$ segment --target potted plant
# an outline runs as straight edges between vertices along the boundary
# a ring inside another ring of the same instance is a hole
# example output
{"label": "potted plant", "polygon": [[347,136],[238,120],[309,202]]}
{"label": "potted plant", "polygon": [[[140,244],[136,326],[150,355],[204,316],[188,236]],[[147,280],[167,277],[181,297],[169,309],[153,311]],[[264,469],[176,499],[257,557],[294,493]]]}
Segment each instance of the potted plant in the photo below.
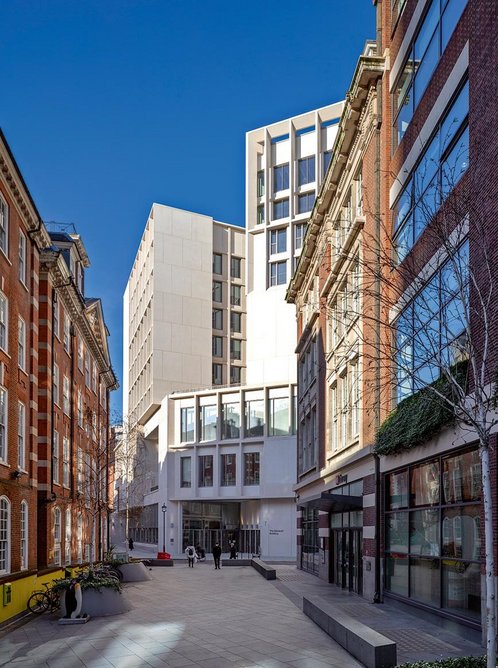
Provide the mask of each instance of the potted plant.
{"label": "potted plant", "polygon": [[116,579],[99,574],[95,574],[92,569],[80,573],[75,577],[65,578],[54,581],[54,588],[60,592],[60,602],[61,616],[65,618],[73,617],[80,618],[87,616],[104,616],[121,614],[130,610],[131,606],[122,592],[121,584]]}

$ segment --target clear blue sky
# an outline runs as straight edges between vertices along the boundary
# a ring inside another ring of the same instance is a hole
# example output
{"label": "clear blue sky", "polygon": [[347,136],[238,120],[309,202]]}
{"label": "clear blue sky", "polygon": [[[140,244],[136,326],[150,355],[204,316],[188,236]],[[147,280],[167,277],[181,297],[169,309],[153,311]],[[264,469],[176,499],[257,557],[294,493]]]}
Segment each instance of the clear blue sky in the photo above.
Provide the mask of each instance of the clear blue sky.
{"label": "clear blue sky", "polygon": [[[243,0],[1,0],[0,7],[1,42],[0,47],[0,122],[43,219],[74,223],[87,248],[92,264],[86,275],[86,294],[103,298],[113,365],[122,383],[122,295],[152,201],[208,214],[223,222],[244,225],[244,132],[343,99],[366,38],[375,38],[375,15],[371,0]],[[113,395],[113,407],[120,409],[121,391]]]}

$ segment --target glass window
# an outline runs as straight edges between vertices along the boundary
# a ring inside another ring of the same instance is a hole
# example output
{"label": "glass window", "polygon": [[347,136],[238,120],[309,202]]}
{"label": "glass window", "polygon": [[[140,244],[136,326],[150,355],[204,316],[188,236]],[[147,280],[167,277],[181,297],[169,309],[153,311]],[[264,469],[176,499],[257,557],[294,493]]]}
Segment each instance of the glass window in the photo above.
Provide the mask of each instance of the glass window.
{"label": "glass window", "polygon": [[220,275],[222,274],[222,254],[214,253],[213,256],[213,273]]}
{"label": "glass window", "polygon": [[8,347],[8,338],[7,334],[8,330],[8,301],[6,296],[2,293],[0,293],[0,346],[3,350],[7,351]]}
{"label": "glass window", "polygon": [[462,561],[451,560],[442,560],[442,607],[451,612],[473,618],[480,621],[481,615],[481,585],[480,564]]}
{"label": "glass window", "polygon": [[19,234],[19,262],[18,271],[19,279],[22,283],[26,284],[26,237],[21,231]]}
{"label": "glass window", "polygon": [[63,376],[63,410],[65,414],[69,415],[70,411],[70,407],[69,384],[69,379],[67,376]]}
{"label": "glass window", "polygon": [[273,254],[284,252],[286,252],[287,248],[286,240],[287,238],[287,230],[285,229],[273,230],[270,233],[270,253]]}
{"label": "glass window", "polygon": [[26,501],[22,501],[21,504],[20,527],[20,536],[21,558],[21,570],[25,570],[28,569],[28,535],[29,537],[28,529],[29,525],[28,510],[28,506]]}
{"label": "glass window", "polygon": [[10,572],[10,548],[11,550],[10,541],[11,540],[10,533],[10,503],[7,498],[4,496],[0,498],[0,573],[6,573]]}
{"label": "glass window", "polygon": [[410,597],[425,603],[432,605],[439,605],[440,593],[440,562],[436,559],[424,559],[410,558]]}
{"label": "glass window", "polygon": [[222,405],[222,439],[228,439],[239,438],[240,434],[240,406],[238,402],[236,403],[227,403]]}
{"label": "glass window", "polygon": [[[8,241],[9,219],[9,211],[8,206],[2,196],[0,196],[0,248],[8,257]],[[1,565],[0,568],[1,571]]]}
{"label": "glass window", "polygon": [[231,277],[234,278],[241,278],[241,258],[233,257],[231,257]]}
{"label": "glass window", "polygon": [[289,217],[289,198],[284,199],[273,202],[273,220],[277,220]]}
{"label": "glass window", "polygon": [[25,470],[26,468],[26,410],[25,406],[22,402],[18,402],[18,465],[20,469]]}
{"label": "glass window", "polygon": [[222,302],[222,283],[218,281],[214,281],[213,284],[212,293],[212,297],[213,301],[218,302]]}
{"label": "glass window", "polygon": [[386,558],[386,589],[394,593],[404,596],[408,596],[408,581],[409,559],[407,555],[396,554],[396,556],[390,556]]}
{"label": "glass window", "polygon": [[230,353],[231,359],[241,360],[241,353],[242,343],[240,339],[230,339]]}
{"label": "glass window", "polygon": [[58,484],[60,483],[59,474],[60,451],[59,440],[59,434],[56,430],[53,433],[53,445],[52,449],[53,465],[53,479],[54,483]]}
{"label": "glass window", "polygon": [[257,208],[257,218],[256,222],[258,226],[259,225],[264,224],[265,220],[265,213],[264,215],[265,210],[264,205],[259,205]]}
{"label": "glass window", "polygon": [[57,301],[53,302],[53,330],[56,337],[59,338],[60,336],[60,310],[59,303],[60,302]]}
{"label": "glass window", "polygon": [[0,461],[7,462],[7,392],[4,388],[0,388]]}
{"label": "glass window", "polygon": [[412,507],[428,505],[437,505],[440,499],[439,466],[439,461],[433,461],[416,466],[411,469],[410,496],[410,504]]}
{"label": "glass window", "polygon": [[240,384],[241,380],[241,367],[234,366],[230,366],[230,383],[233,384]]}
{"label": "glass window", "polygon": [[280,398],[269,398],[269,436],[285,436],[289,434],[289,428],[290,424],[289,419],[289,401],[288,397],[284,397]]}
{"label": "glass window", "polygon": [[449,0],[443,13],[441,24],[441,51],[444,51],[465,8],[468,0]]}
{"label": "glass window", "polygon": [[204,441],[216,440],[217,434],[217,405],[208,405],[200,407],[201,427],[201,440]]}
{"label": "glass window", "polygon": [[285,285],[287,281],[286,270],[287,262],[285,261],[270,263],[270,286]]}
{"label": "glass window", "polygon": [[242,286],[238,285],[231,284],[230,289],[230,301],[231,305],[238,306],[242,305],[241,304],[241,287]]}
{"label": "glass window", "polygon": [[289,164],[288,163],[281,165],[273,167],[273,180],[274,192],[285,190],[289,188]]}
{"label": "glass window", "polygon": [[311,156],[298,160],[298,185],[301,186],[315,181],[315,156]]}
{"label": "glass window", "polygon": [[21,318],[19,318],[18,323],[18,365],[22,370],[26,370],[26,326],[25,321]]}
{"label": "glass window", "polygon": [[251,452],[249,453],[244,453],[244,485],[248,486],[253,485],[260,485],[260,454],[257,452]]}
{"label": "glass window", "polygon": [[199,487],[213,487],[213,456],[211,455],[198,456],[198,468],[199,474],[198,481]]}
{"label": "glass window", "polygon": [[325,175],[328,169],[328,167],[330,163],[332,155],[332,151],[328,150],[323,153],[323,174]]}
{"label": "glass window", "polygon": [[256,400],[246,401],[245,408],[245,415],[246,419],[245,426],[245,433],[246,437],[263,436],[264,430],[264,399]]}
{"label": "glass window", "polygon": [[481,468],[478,450],[473,451],[443,459],[443,503],[449,504],[473,501],[478,501],[481,497]]}
{"label": "glass window", "polygon": [[223,311],[220,309],[213,309],[212,316],[212,325],[213,329],[222,330],[223,328]]}
{"label": "glass window", "polygon": [[180,486],[183,488],[191,488],[191,456],[187,457],[180,457]]}
{"label": "glass window", "polygon": [[66,352],[70,353],[70,340],[71,324],[69,319],[67,315],[65,313],[64,318],[64,323],[63,342],[64,348]]}
{"label": "glass window", "polygon": [[410,513],[410,553],[419,556],[440,556],[440,551],[439,547],[440,511],[437,509],[428,509],[424,510],[418,510]]}
{"label": "glass window", "polygon": [[392,510],[408,507],[408,471],[403,471],[398,473],[394,473],[389,476],[389,489],[388,508]]}
{"label": "glass window", "polygon": [[66,436],[63,439],[63,484],[65,487],[69,487],[70,477],[70,451],[69,440]]}
{"label": "glass window", "polygon": [[386,516],[386,539],[385,546],[386,552],[408,554],[408,517],[409,517],[408,513],[402,512],[396,513],[391,513]]}
{"label": "glass window", "polygon": [[242,327],[242,314],[237,312],[231,312],[230,315],[230,323],[231,331],[235,333],[241,333]]}
{"label": "glass window", "polygon": [[442,556],[449,557],[471,561],[479,561],[480,557],[481,542],[480,527],[480,506],[467,505],[451,508],[443,509],[442,530]]}
{"label": "glass window", "polygon": [[213,336],[212,341],[212,352],[213,356],[218,357],[222,357],[223,355],[223,338],[220,336]]}
{"label": "glass window", "polygon": [[194,407],[188,407],[184,408],[181,408],[181,442],[194,442],[194,430],[195,414]]}
{"label": "glass window", "polygon": [[259,197],[263,197],[265,193],[265,187],[264,170],[259,170],[257,173],[257,196]]}
{"label": "glass window", "polygon": [[298,196],[298,213],[300,214],[310,212],[313,208],[314,203],[315,199],[315,195],[314,191],[309,193],[302,194]]}
{"label": "glass window", "polygon": [[223,454],[220,456],[221,472],[221,478],[220,482],[221,486],[236,486],[236,454]]}
{"label": "glass window", "polygon": [[221,385],[223,381],[222,380],[222,365],[218,363],[214,363],[212,366],[212,370],[213,382],[214,385]]}
{"label": "glass window", "polygon": [[306,229],[306,223],[299,223],[294,226],[294,246],[295,250],[299,250],[302,246],[305,233]]}

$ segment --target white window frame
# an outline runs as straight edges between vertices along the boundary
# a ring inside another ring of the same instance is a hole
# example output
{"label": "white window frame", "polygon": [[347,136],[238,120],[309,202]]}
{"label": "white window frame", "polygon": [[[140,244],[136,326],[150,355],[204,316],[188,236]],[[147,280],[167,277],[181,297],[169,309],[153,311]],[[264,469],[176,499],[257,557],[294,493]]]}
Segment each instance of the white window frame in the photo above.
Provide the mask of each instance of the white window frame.
{"label": "white window frame", "polygon": [[8,457],[8,438],[7,440],[8,414],[7,408],[8,398],[7,390],[0,386],[0,461],[7,463]]}
{"label": "white window frame", "polygon": [[60,446],[59,435],[58,431],[54,430],[53,433],[52,451],[53,453],[53,471],[52,469],[53,476],[53,480],[54,484],[60,485],[60,471],[59,473],[60,465]]}
{"label": "white window frame", "polygon": [[77,362],[78,368],[83,374],[84,366],[84,357],[85,353],[84,346],[82,339],[80,338],[78,342],[78,360]]}
{"label": "white window frame", "polygon": [[64,563],[67,565],[71,563],[71,540],[72,536],[71,531],[71,523],[72,525],[71,516],[71,509],[66,507],[65,518],[65,524],[64,528],[65,534],[65,542],[64,559]]}
{"label": "white window frame", "polygon": [[83,428],[83,399],[82,395],[81,390],[78,389],[77,396],[77,419],[78,425],[79,427]]}
{"label": "white window frame", "polygon": [[11,503],[7,496],[0,496],[0,574],[6,574],[10,573],[11,561]]}
{"label": "white window frame", "polygon": [[71,348],[70,339],[71,341],[70,329],[71,325],[70,320],[66,313],[64,315],[64,325],[63,340],[63,344],[64,350],[68,353],[70,353],[70,346]]}
{"label": "white window frame", "polygon": [[26,247],[27,249],[26,237],[22,231],[19,231],[19,279],[24,286],[26,286],[27,265],[26,264]]}
{"label": "white window frame", "polygon": [[9,235],[9,207],[5,199],[0,194],[0,248],[7,258],[8,257]]}
{"label": "white window frame", "polygon": [[29,518],[28,505],[26,500],[22,500],[20,506],[20,563],[21,561],[20,570],[26,570],[29,568]]}
{"label": "white window frame", "polygon": [[18,320],[18,365],[21,370],[26,371],[26,323],[23,318],[19,317]]}
{"label": "white window frame", "polygon": [[53,322],[54,334],[60,341],[60,308],[59,303],[57,300],[53,302]]}
{"label": "white window frame", "polygon": [[90,388],[91,386],[91,360],[90,351],[86,348],[85,355],[85,383],[86,387]]}
{"label": "white window frame", "polygon": [[92,390],[95,395],[97,392],[97,366],[95,361],[93,361],[92,370]]}
{"label": "white window frame", "polygon": [[8,299],[4,293],[0,292],[0,348],[7,352],[8,352]]}
{"label": "white window frame", "polygon": [[53,369],[53,379],[52,383],[53,383],[52,393],[53,403],[60,407],[60,375],[59,366],[54,362]]}
{"label": "white window frame", "polygon": [[63,486],[68,488],[70,484],[70,445],[68,437],[64,436],[63,439]]}
{"label": "white window frame", "polygon": [[63,412],[68,415],[70,414],[70,386],[69,379],[65,374],[63,377]]}
{"label": "white window frame", "polygon": [[18,465],[19,469],[25,471],[26,469],[26,407],[24,403],[18,400],[18,420],[17,431],[18,453]]}

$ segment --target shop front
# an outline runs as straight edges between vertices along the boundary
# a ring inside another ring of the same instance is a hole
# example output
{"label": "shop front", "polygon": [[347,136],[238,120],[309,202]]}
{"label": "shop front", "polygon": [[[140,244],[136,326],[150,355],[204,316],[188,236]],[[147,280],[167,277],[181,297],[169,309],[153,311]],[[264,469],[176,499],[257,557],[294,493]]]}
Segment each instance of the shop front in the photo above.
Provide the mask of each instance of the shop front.
{"label": "shop front", "polygon": [[481,471],[478,451],[474,448],[442,455],[386,473],[384,477],[385,504],[384,515],[384,591],[386,595],[406,600],[419,606],[434,609],[445,616],[455,617],[471,625],[479,627],[481,614]]}

